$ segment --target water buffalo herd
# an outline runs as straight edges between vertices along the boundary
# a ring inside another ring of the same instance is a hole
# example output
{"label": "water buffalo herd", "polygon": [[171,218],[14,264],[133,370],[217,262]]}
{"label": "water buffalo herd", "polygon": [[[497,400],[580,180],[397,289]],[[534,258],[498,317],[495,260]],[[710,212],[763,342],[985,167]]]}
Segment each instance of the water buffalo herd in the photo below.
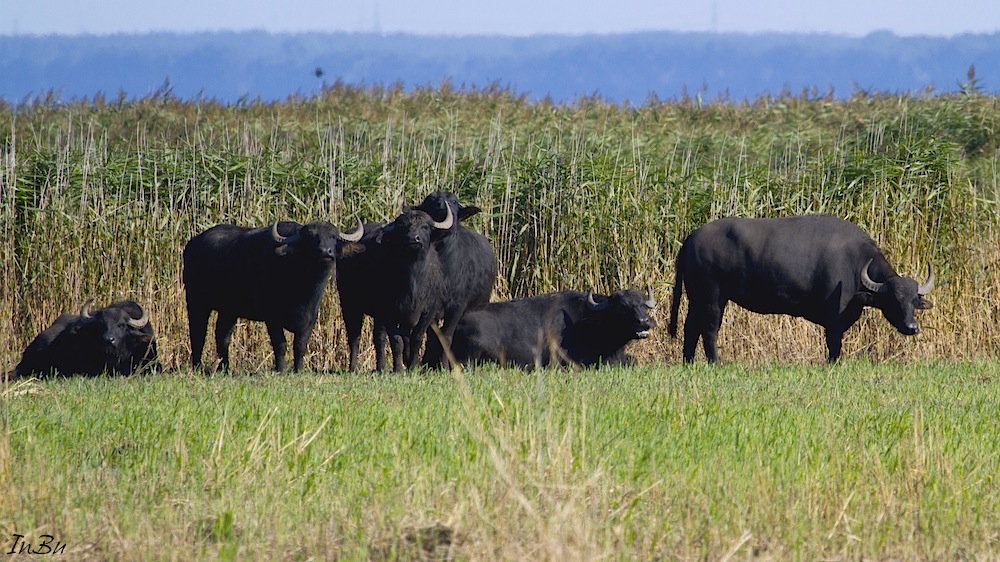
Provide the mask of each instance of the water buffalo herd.
{"label": "water buffalo herd", "polygon": [[[421,364],[433,367],[481,363],[536,367],[555,365],[597,366],[630,363],[626,345],[648,336],[656,324],[651,315],[656,303],[649,285],[644,293],[626,288],[604,296],[591,291],[566,291],[490,303],[498,272],[497,258],[487,238],[462,223],[481,209],[461,203],[454,193],[438,190],[418,205],[404,208],[392,223],[360,223],[348,233],[323,220],[303,225],[283,220],[257,229],[221,223],[194,236],[183,249],[183,279],[186,295],[192,366],[200,367],[211,312],[216,311],[215,339],[221,369],[230,365],[229,342],[238,318],[265,323],[273,350],[275,371],[285,369],[286,331],[293,333],[293,370],[303,369],[307,343],[314,328],[327,283],[335,277],[349,346],[349,370],[357,370],[363,317],[371,316],[377,371],[387,368],[386,342],[390,351],[394,372]],[[924,283],[898,275],[869,235],[852,223],[825,214],[772,219],[722,218],[697,228],[684,241],[675,260],[675,278],[668,330],[676,338],[681,291],[687,290],[688,310],[684,324],[683,361],[693,362],[699,338],[709,363],[718,360],[716,341],[726,304],[731,301],[755,313],[799,316],[824,327],[830,363],[839,359],[844,332],[858,320],[865,306],[876,308],[904,336],[919,333],[914,310],[932,308],[926,297],[935,283],[932,267]],[[10,377],[140,372],[160,369],[150,317],[137,302],[123,301],[92,311],[89,300],[78,314],[63,314],[29,344]]]}

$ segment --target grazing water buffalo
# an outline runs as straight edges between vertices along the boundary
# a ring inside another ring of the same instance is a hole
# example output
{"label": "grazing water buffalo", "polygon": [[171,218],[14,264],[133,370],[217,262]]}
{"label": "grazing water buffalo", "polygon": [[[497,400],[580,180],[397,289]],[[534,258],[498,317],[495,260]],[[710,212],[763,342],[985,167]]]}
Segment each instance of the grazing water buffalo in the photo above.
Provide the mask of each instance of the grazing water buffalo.
{"label": "grazing water buffalo", "polygon": [[284,370],[286,346],[284,330],[294,333],[293,350],[294,370],[301,370],[307,343],[316,322],[321,299],[337,257],[364,250],[357,242],[364,232],[360,225],[351,233],[342,233],[330,223],[322,221],[302,225],[281,220],[269,227],[249,228],[227,224],[217,225],[195,236],[186,244],[183,254],[183,279],[186,292],[193,366],[200,366],[210,312],[217,311],[216,342],[222,368],[228,368],[231,333],[238,318],[265,322],[274,352],[274,366],[277,371]]}
{"label": "grazing water buffalo", "polygon": [[934,286],[933,268],[928,267],[928,279],[923,285],[910,278],[899,276],[867,233],[854,224],[832,216],[810,215],[772,219],[723,218],[706,224],[692,232],[683,243],[677,257],[675,286],[668,330],[676,337],[678,308],[683,284],[687,291],[689,308],[684,327],[683,357],[686,362],[692,362],[699,336],[709,363],[717,360],[716,337],[727,302],[732,301],[751,311],[766,314],[785,314],[804,318],[825,328],[830,363],[840,357],[843,333],[858,320],[865,305],[880,309],[887,320],[903,335],[914,335],[920,330],[914,316],[914,310],[931,308],[932,304],[924,298]]}
{"label": "grazing water buffalo", "polygon": [[440,339],[433,334],[428,334],[427,347],[423,363],[436,367],[448,364],[442,350],[442,341],[449,346],[460,319],[468,308],[488,303],[497,278],[498,268],[497,259],[489,241],[485,236],[462,225],[461,221],[481,212],[480,207],[462,205],[454,193],[446,191],[437,191],[428,195],[417,208],[426,212],[435,220],[444,221],[448,208],[457,219],[450,229],[440,231],[434,242],[434,247],[440,259],[446,288],[443,319]]}
{"label": "grazing water buffalo", "polygon": [[88,300],[81,309],[80,314],[64,314],[59,316],[50,327],[41,332],[26,348],[19,363],[10,378],[17,378],[33,375],[42,376],[53,374],[66,376],[73,375],[95,376],[104,373],[128,375],[147,367],[159,370],[154,332],[148,315],[138,303],[128,300],[117,302],[105,308],[90,311],[92,300]]}
{"label": "grazing water buffalo", "polygon": [[648,337],[650,329],[656,325],[648,312],[657,306],[648,288],[646,297],[634,290],[620,290],[607,297],[576,291],[550,293],[522,299],[491,303],[469,310],[459,322],[453,338],[452,350],[457,361],[461,363],[493,362],[521,366],[620,364],[626,362],[625,347],[630,341]]}

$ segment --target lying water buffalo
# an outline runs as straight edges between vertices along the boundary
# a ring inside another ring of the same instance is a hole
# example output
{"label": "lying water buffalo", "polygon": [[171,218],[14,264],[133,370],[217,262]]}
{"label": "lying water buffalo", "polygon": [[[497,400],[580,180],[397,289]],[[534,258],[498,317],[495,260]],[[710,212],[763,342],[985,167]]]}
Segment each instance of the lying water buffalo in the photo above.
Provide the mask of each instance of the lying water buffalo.
{"label": "lying water buffalo", "polygon": [[692,232],[683,243],[677,257],[675,286],[668,330],[676,337],[678,309],[683,285],[687,291],[689,308],[684,327],[683,357],[685,362],[692,362],[699,336],[709,363],[717,360],[716,340],[726,304],[731,301],[751,311],[766,314],[785,314],[804,318],[825,328],[830,363],[841,355],[843,333],[858,320],[865,305],[880,309],[887,320],[903,335],[914,335],[920,330],[914,316],[914,310],[931,308],[932,304],[924,298],[932,289],[934,282],[933,269],[928,266],[928,279],[923,285],[910,278],[899,276],[867,233],[854,224],[832,216],[811,215],[772,219],[723,218],[706,224]]}
{"label": "lying water buffalo", "polygon": [[217,225],[195,236],[186,244],[183,254],[183,279],[186,292],[193,366],[200,366],[210,312],[217,311],[216,342],[222,368],[228,368],[231,333],[238,318],[265,322],[274,352],[274,366],[277,371],[284,370],[286,346],[284,330],[294,333],[293,349],[294,371],[302,368],[307,343],[316,322],[321,299],[337,257],[365,249],[356,243],[364,233],[360,225],[351,233],[342,233],[330,223],[322,221],[302,225],[281,220],[268,227],[249,228],[226,224]]}
{"label": "lying water buffalo", "polygon": [[416,208],[427,212],[434,220],[443,221],[449,208],[457,219],[450,229],[444,230],[435,238],[434,247],[439,257],[446,287],[443,318],[440,340],[435,334],[428,334],[427,349],[423,362],[432,366],[447,366],[446,358],[442,351],[441,341],[449,347],[459,320],[468,308],[488,303],[497,278],[498,269],[497,258],[488,239],[481,234],[464,226],[459,222],[482,212],[479,207],[461,204],[454,192],[436,191],[426,196],[422,203]]}
{"label": "lying water buffalo", "polygon": [[646,338],[655,323],[648,312],[656,307],[651,292],[648,288],[646,297],[634,290],[619,290],[608,297],[576,291],[557,292],[521,299],[491,303],[469,310],[459,322],[453,338],[452,351],[456,360],[461,363],[493,362],[527,367],[574,364],[584,366],[603,364],[620,364],[626,362],[625,346],[632,340]]}
{"label": "lying water buffalo", "polygon": [[117,302],[105,308],[90,311],[91,299],[83,305],[79,314],[62,314],[27,346],[10,378],[53,375],[74,375],[95,376],[103,373],[129,375],[145,368],[159,370],[154,332],[148,315],[138,303],[128,300]]}

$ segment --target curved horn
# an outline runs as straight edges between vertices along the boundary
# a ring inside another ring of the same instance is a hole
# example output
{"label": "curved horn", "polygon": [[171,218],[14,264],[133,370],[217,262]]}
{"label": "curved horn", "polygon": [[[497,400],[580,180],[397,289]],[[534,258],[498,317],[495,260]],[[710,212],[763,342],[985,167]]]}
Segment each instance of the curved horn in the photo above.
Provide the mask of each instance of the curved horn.
{"label": "curved horn", "polygon": [[359,217],[357,220],[357,226],[355,230],[349,233],[338,232],[338,238],[343,241],[348,242],[357,242],[363,237],[364,233],[364,224]]}
{"label": "curved horn", "polygon": [[596,311],[603,310],[608,305],[607,300],[599,304],[594,298],[594,294],[592,290],[587,293],[587,304],[590,309]]}
{"label": "curved horn", "polygon": [[80,316],[84,319],[90,319],[94,317],[90,313],[90,307],[93,302],[93,299],[88,299],[82,306],[80,312]]}
{"label": "curved horn", "polygon": [[439,222],[434,221],[433,225],[435,229],[445,230],[449,229],[453,226],[454,222],[454,216],[451,209],[451,206],[446,204],[446,216],[443,221]]}
{"label": "curved horn", "polygon": [[866,288],[875,293],[881,292],[884,285],[883,283],[876,282],[871,279],[868,273],[868,269],[873,260],[874,259],[869,259],[862,270],[861,275],[861,282]]}
{"label": "curved horn", "polygon": [[139,329],[144,328],[149,322],[149,316],[147,311],[142,307],[136,303],[136,304],[142,312],[141,316],[137,319],[131,318],[131,314],[127,322],[129,326]]}
{"label": "curved horn", "polygon": [[645,305],[650,309],[656,309],[656,303],[652,293],[651,284],[647,284],[646,298]]}
{"label": "curved horn", "polygon": [[278,231],[278,225],[279,221],[276,220],[272,226],[271,231],[271,235],[275,242],[279,243],[279,244],[287,242],[287,237],[280,235]]}
{"label": "curved horn", "polygon": [[919,285],[918,290],[918,295],[922,296],[926,296],[933,289],[935,278],[932,266],[928,262],[928,276],[927,280],[923,283]]}

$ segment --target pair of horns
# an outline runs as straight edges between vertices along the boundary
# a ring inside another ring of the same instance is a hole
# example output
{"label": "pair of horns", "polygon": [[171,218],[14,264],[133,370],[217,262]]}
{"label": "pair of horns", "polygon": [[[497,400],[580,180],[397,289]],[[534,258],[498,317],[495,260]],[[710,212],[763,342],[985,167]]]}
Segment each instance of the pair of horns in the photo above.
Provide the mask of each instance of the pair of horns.
{"label": "pair of horns", "polygon": [[[861,281],[864,287],[875,293],[885,292],[885,284],[880,282],[876,282],[871,279],[868,270],[873,259],[869,259],[861,273]],[[925,296],[933,289],[935,278],[932,266],[928,262],[928,277],[926,281],[918,286],[918,295]]]}
{"label": "pair of horns", "polygon": [[[142,313],[138,319],[130,317],[127,322],[129,326],[139,329],[144,328],[149,322],[148,312],[136,303]],[[88,320],[92,319],[93,316],[90,312],[90,307],[93,303],[93,299],[88,299],[81,308],[80,315],[83,319]]]}
{"label": "pair of horns", "polygon": [[[337,231],[337,237],[341,240],[347,242],[357,242],[364,236],[364,225],[360,218],[358,218],[355,230],[348,233]],[[288,237],[280,235],[278,231],[278,225],[279,221],[275,221],[271,229],[271,235],[275,242],[282,244],[292,241],[298,237],[298,233]]]}
{"label": "pair of horns", "polygon": [[[454,214],[451,209],[451,206],[446,204],[446,215],[445,219],[439,222],[431,218],[433,228],[440,230],[449,230],[455,223]],[[391,232],[396,227],[394,222],[383,227],[383,232]],[[411,210],[419,210],[430,217],[430,214],[415,207],[404,207],[404,211]]]}
{"label": "pair of horns", "polygon": [[[592,290],[588,292],[587,299],[587,304],[591,309],[596,311],[604,309],[608,304],[608,300],[598,303],[594,298],[594,292]],[[656,303],[651,290],[651,285],[647,284],[646,299],[644,303],[648,309],[656,309]]]}

